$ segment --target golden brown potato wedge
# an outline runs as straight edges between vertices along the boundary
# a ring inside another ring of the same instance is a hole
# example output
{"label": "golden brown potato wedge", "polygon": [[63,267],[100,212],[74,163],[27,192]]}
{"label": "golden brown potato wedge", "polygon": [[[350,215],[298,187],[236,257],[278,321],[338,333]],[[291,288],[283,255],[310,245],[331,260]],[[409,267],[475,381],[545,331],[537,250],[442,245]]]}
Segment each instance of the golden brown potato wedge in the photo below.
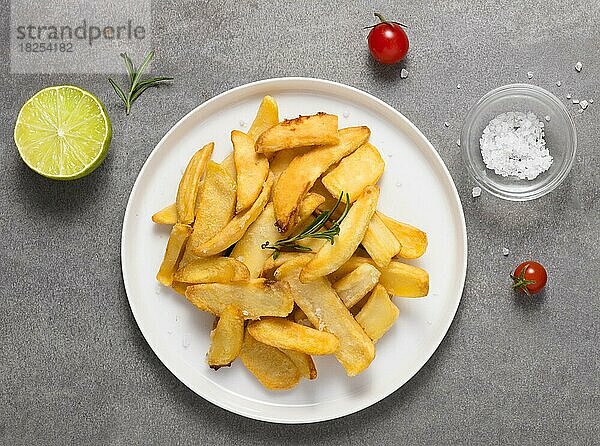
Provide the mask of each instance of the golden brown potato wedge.
{"label": "golden brown potato wedge", "polygon": [[356,316],[357,321],[374,342],[380,339],[391,327],[399,316],[399,309],[391,300],[385,288],[381,285],[377,285],[369,298],[361,310]]}
{"label": "golden brown potato wedge", "polygon": [[295,322],[302,325],[309,327],[313,327],[306,315],[297,305],[292,312],[291,315],[291,319]]}
{"label": "golden brown potato wedge", "polygon": [[230,365],[238,356],[242,347],[244,339],[244,327],[245,321],[240,309],[233,305],[229,305],[222,312],[214,330],[211,333],[211,344],[207,356],[207,360],[210,367],[216,370],[221,367]]}
{"label": "golden brown potato wedge", "polygon": [[220,164],[226,171],[230,176],[231,178],[235,179],[237,175],[235,167],[235,164],[234,155],[232,151]]}
{"label": "golden brown potato wedge", "polygon": [[210,257],[208,258],[198,258],[190,261],[176,272],[174,276],[174,280],[190,284],[207,283],[223,283],[248,280],[250,279],[250,273],[245,264],[233,258],[227,257]]}
{"label": "golden brown potato wedge", "polygon": [[194,250],[221,231],[231,220],[234,213],[236,197],[236,186],[235,181],[226,171],[221,165],[210,161],[206,168],[206,174],[199,191],[198,196],[198,208],[193,227],[194,229],[187,247],[184,257],[181,262],[181,267],[197,257],[193,254]]}
{"label": "golden brown potato wedge", "polygon": [[293,388],[300,380],[301,376],[299,371],[295,364],[287,355],[276,348],[262,343],[256,340],[246,331],[242,348],[239,354],[239,358],[245,366],[257,379],[266,388],[272,390],[285,390]]}
{"label": "golden brown potato wedge", "polygon": [[170,286],[172,284],[174,274],[177,269],[178,263],[182,255],[185,244],[192,230],[190,226],[178,223],[172,228],[167,244],[163,260],[158,273],[156,277],[159,282],[166,286]]}
{"label": "golden brown potato wedge", "polygon": [[271,174],[269,175],[259,196],[250,209],[243,213],[237,215],[220,231],[207,241],[192,249],[192,254],[202,257],[212,256],[223,251],[241,239],[249,227],[259,216],[262,212],[268,201],[273,182]]}
{"label": "golden brown potato wedge", "polygon": [[282,231],[286,231],[293,222],[298,206],[308,191],[316,181],[330,166],[351,153],[367,141],[370,134],[368,127],[352,127],[339,130],[340,143],[330,146],[320,146],[294,158],[279,178],[273,192],[273,199],[278,228]]}
{"label": "golden brown potato wedge", "polygon": [[255,118],[247,134],[254,140],[255,140],[265,131],[279,123],[278,105],[274,98],[267,95],[263,99],[260,105]]}
{"label": "golden brown potato wedge", "polygon": [[186,290],[186,298],[194,305],[200,309],[219,316],[226,306],[233,305],[239,307],[246,319],[256,319],[266,316],[287,316],[293,309],[293,298],[289,286],[284,283],[268,283],[263,279],[254,279],[247,282],[201,284],[189,286]]}
{"label": "golden brown potato wedge", "polygon": [[423,255],[426,250],[428,242],[426,233],[419,229],[408,224],[397,221],[387,216],[380,212],[376,213],[394,235],[401,245],[401,248],[397,256],[402,258],[411,259],[417,258]]}
{"label": "golden brown potato wedge", "polygon": [[214,143],[210,142],[194,154],[188,164],[180,181],[177,194],[176,202],[178,218],[179,223],[190,224],[194,221],[196,200],[200,181],[204,173],[206,166],[212,155],[214,147]]}
{"label": "golden brown potato wedge", "polygon": [[236,244],[230,256],[244,263],[249,269],[251,278],[257,278],[261,276],[266,260],[274,253],[268,249],[262,249],[261,245],[267,241],[272,244],[281,239],[282,237],[275,226],[275,217],[272,203],[268,203],[260,215],[248,228],[244,235]]}
{"label": "golden brown potato wedge", "polygon": [[152,215],[152,222],[159,224],[164,224],[173,225],[177,223],[177,210],[176,203],[172,203],[159,211]]}
{"label": "golden brown potato wedge", "polygon": [[300,257],[304,257],[308,254],[301,252],[282,252],[275,260],[271,255],[265,262],[263,269],[263,275],[272,272],[278,268],[285,263],[292,260],[296,259]]}
{"label": "golden brown potato wedge", "polygon": [[376,184],[384,172],[385,165],[384,161],[376,148],[369,143],[365,143],[355,151],[340,161],[337,167],[323,177],[322,182],[333,197],[338,197],[342,191],[349,194],[351,202],[354,202],[362,193],[367,186]]}
{"label": "golden brown potato wedge", "polygon": [[302,149],[286,150],[276,152],[270,161],[270,170],[273,174],[275,183],[276,183],[280,176],[287,168],[293,159],[311,150],[312,147]]}
{"label": "golden brown potato wedge", "polygon": [[[385,287],[390,295],[400,297],[422,297],[427,295],[429,290],[429,277],[427,271],[415,266],[402,263],[398,261],[392,261],[386,268],[378,268],[381,274],[379,283]],[[375,265],[372,259],[354,256],[334,273],[328,277],[334,282],[358,267],[359,265],[367,263]]]}
{"label": "golden brown potato wedge", "polygon": [[185,292],[187,288],[190,284],[182,282],[173,281],[171,285],[171,288],[179,294],[183,296],[185,296]]}
{"label": "golden brown potato wedge", "polygon": [[263,132],[257,139],[255,148],[258,153],[270,153],[282,150],[294,149],[320,145],[331,145],[339,143],[338,128],[338,120],[337,116],[324,113],[317,113],[316,115],[304,116],[289,120],[285,120]]}
{"label": "golden brown potato wedge", "polygon": [[250,322],[248,325],[248,331],[254,339],[269,345],[282,349],[287,349],[297,351],[311,355],[324,355],[334,353],[339,347],[339,341],[335,336],[330,333],[318,330],[296,323],[284,318],[267,317],[257,321]]}
{"label": "golden brown potato wedge", "polygon": [[374,214],[368,227],[364,237],[361,243],[370,256],[374,261],[378,267],[383,268],[389,264],[392,258],[400,252],[401,246],[397,239],[384,223],[378,215]]}
{"label": "golden brown potato wedge", "polygon": [[309,255],[308,257],[295,259],[281,266],[275,273],[277,279],[289,283],[296,303],[304,312],[314,327],[333,334],[338,338],[340,344],[335,354],[337,359],[344,367],[349,376],[355,376],[367,368],[374,358],[375,354],[374,344],[344,305],[331,286],[326,278],[320,278],[305,284],[299,281],[299,273],[305,263],[311,260]]}
{"label": "golden brown potato wedge", "polygon": [[300,276],[300,280],[305,283],[315,279],[315,278],[325,276],[335,271],[350,259],[364,237],[366,231],[376,208],[379,195],[379,188],[376,186],[368,186],[363,193],[355,202],[350,209],[346,217],[340,225],[340,231],[333,244],[329,243],[324,244],[311,261],[304,267]]}
{"label": "golden brown potato wedge", "polygon": [[237,192],[236,213],[239,213],[249,208],[256,200],[269,173],[269,162],[266,157],[262,154],[255,152],[254,147],[254,141],[251,137],[240,131],[235,130],[231,132],[231,139],[234,149],[234,157],[236,173]]}
{"label": "golden brown potato wedge", "polygon": [[296,214],[294,223],[285,234],[288,235],[301,231],[313,218],[313,214],[325,201],[324,197],[315,193],[308,193],[300,203]]}
{"label": "golden brown potato wedge", "polygon": [[302,377],[309,380],[313,380],[317,378],[317,370],[313,360],[311,356],[304,353],[298,352],[293,350],[279,349],[281,351],[289,357],[296,366]]}
{"label": "golden brown potato wedge", "polygon": [[351,308],[355,305],[368,293],[376,286],[379,281],[381,274],[377,268],[369,264],[362,264],[353,271],[348,274],[337,281],[332,286],[338,295],[347,308]]}

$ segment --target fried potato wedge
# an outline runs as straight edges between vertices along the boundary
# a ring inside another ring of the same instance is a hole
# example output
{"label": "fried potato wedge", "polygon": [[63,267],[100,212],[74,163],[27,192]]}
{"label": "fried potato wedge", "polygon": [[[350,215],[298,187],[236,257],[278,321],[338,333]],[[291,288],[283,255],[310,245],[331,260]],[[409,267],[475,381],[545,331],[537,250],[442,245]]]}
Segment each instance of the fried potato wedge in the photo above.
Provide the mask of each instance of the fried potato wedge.
{"label": "fried potato wedge", "polygon": [[294,149],[322,145],[331,145],[339,143],[338,128],[338,116],[324,113],[316,113],[318,114],[307,116],[300,116],[297,118],[283,121],[263,132],[257,139],[255,147],[257,152],[262,153],[271,153],[276,151]]}
{"label": "fried potato wedge", "polygon": [[216,370],[221,367],[230,365],[238,356],[241,350],[244,340],[244,327],[245,321],[240,309],[234,305],[229,305],[222,312],[214,330],[211,333],[211,344],[207,356],[207,361],[210,367]]}
{"label": "fried potato wedge", "polygon": [[282,237],[275,226],[275,220],[273,204],[269,202],[260,215],[248,228],[244,235],[236,244],[229,257],[234,258],[242,262],[248,267],[251,278],[257,278],[261,276],[266,260],[273,254],[272,250],[266,249],[262,249],[261,245],[267,241],[272,244],[281,239]]}
{"label": "fried potato wedge", "polygon": [[211,142],[207,144],[193,155],[186,168],[179,184],[176,200],[177,213],[179,222],[185,224],[190,224],[194,221],[196,200],[200,181],[204,173],[206,166],[212,155],[215,144]]}
{"label": "fried potato wedge", "polygon": [[232,151],[220,164],[220,166],[224,168],[231,177],[231,178],[235,179],[237,175],[235,167],[235,164],[234,155]]}
{"label": "fried potato wedge", "polygon": [[299,372],[302,377],[309,380],[313,380],[317,378],[317,370],[313,360],[311,356],[294,350],[278,349],[289,357],[296,366]]}
{"label": "fried potato wedge", "polygon": [[297,305],[292,312],[291,315],[291,319],[295,322],[299,324],[304,325],[308,327],[313,327],[306,315]]}
{"label": "fried potato wedge", "polygon": [[278,105],[276,101],[273,97],[267,95],[263,98],[253,122],[248,132],[248,136],[255,140],[265,131],[279,123],[279,118]]}
{"label": "fried potato wedge", "polygon": [[[429,290],[429,277],[427,271],[415,266],[393,260],[386,268],[378,268],[381,273],[379,283],[385,287],[390,295],[400,297],[423,297],[427,295]],[[373,260],[363,257],[354,256],[338,270],[328,278],[334,282],[358,267],[359,265],[367,263],[375,265]]]}
{"label": "fried potato wedge", "polygon": [[364,126],[341,129],[338,133],[340,140],[338,144],[327,146],[320,146],[294,158],[280,176],[274,188],[273,199],[278,228],[282,231],[286,231],[293,222],[298,206],[314,183],[330,166],[351,153],[366,142],[371,134],[369,128]]}
{"label": "fried potato wedge", "polygon": [[339,341],[335,336],[330,333],[318,330],[296,323],[284,318],[267,317],[257,321],[249,322],[247,329],[253,338],[268,345],[282,349],[287,349],[297,351],[311,355],[324,355],[334,353],[339,347]]}
{"label": "fried potato wedge", "polygon": [[374,146],[369,143],[365,143],[355,151],[340,161],[337,167],[323,177],[322,182],[333,197],[338,197],[342,191],[349,194],[351,202],[354,202],[362,193],[367,186],[376,184],[384,172],[385,163],[378,151]]}
{"label": "fried potato wedge", "polygon": [[354,270],[331,285],[347,308],[351,308],[355,305],[378,284],[381,274],[378,269],[367,263],[359,266]]}
{"label": "fried potato wedge", "polygon": [[262,343],[256,340],[246,331],[242,348],[239,354],[239,358],[246,367],[265,388],[272,390],[285,390],[290,389],[297,385],[301,378],[300,372],[290,357],[276,348]]}
{"label": "fried potato wedge", "polygon": [[224,283],[247,280],[251,279],[249,270],[245,264],[233,258],[227,257],[210,257],[208,258],[199,258],[191,261],[177,271],[174,276],[174,280],[190,284],[207,283]]}
{"label": "fried potato wedge", "polygon": [[310,257],[294,259],[281,266],[275,273],[276,279],[288,282],[296,303],[306,315],[313,326],[335,335],[340,343],[335,355],[337,359],[343,366],[349,376],[354,376],[365,370],[373,360],[375,355],[374,344],[357,322],[342,302],[333,289],[326,278],[318,278],[311,282],[305,284],[299,281],[299,275],[303,265],[310,261]]}
{"label": "fried potato wedge", "polygon": [[295,218],[294,224],[286,231],[286,235],[292,234],[304,228],[308,222],[313,217],[313,213],[325,202],[325,198],[319,194],[313,193],[308,193],[300,203]]}
{"label": "fried potato wedge", "polygon": [[212,256],[223,251],[241,239],[249,227],[261,214],[269,199],[273,182],[271,174],[269,175],[259,196],[250,209],[243,213],[237,215],[220,231],[207,241],[192,249],[192,254],[202,257]]}
{"label": "fried potato wedge", "polygon": [[177,210],[176,203],[172,203],[159,211],[152,215],[152,220],[154,223],[161,224],[173,225],[177,223]]}
{"label": "fried potato wedge", "polygon": [[281,252],[277,258],[269,257],[265,262],[263,269],[263,275],[271,272],[275,270],[285,263],[301,257],[305,257],[308,253],[298,252]]}
{"label": "fried potato wedge", "polygon": [[187,287],[185,295],[188,300],[199,309],[219,316],[228,305],[235,305],[240,309],[246,319],[256,319],[266,316],[273,316],[286,317],[293,309],[293,298],[288,283],[268,283],[263,279],[254,279],[247,282],[198,284]]}
{"label": "fried potato wedge", "polygon": [[400,252],[401,246],[397,239],[384,223],[379,216],[375,213],[372,218],[361,244],[372,258],[378,267],[383,268],[389,264],[392,258]]}
{"label": "fried potato wedge", "polygon": [[254,140],[249,136],[242,132],[234,129],[231,133],[231,139],[234,149],[234,159],[236,172],[237,194],[236,213],[239,213],[249,208],[256,200],[261,191],[269,172],[269,162],[263,154],[257,153],[254,149]]}
{"label": "fried potato wedge", "polygon": [[402,258],[411,259],[417,258],[421,256],[425,253],[428,244],[427,235],[425,232],[411,225],[397,221],[379,212],[377,214],[383,222],[394,235],[400,244],[401,248],[397,256]]}
{"label": "fried potato wedge", "polygon": [[368,186],[363,193],[355,202],[350,209],[346,217],[340,225],[340,231],[333,244],[327,243],[319,250],[315,256],[303,269],[300,275],[300,280],[305,283],[315,279],[315,278],[325,276],[335,271],[351,258],[353,254],[363,239],[376,208],[379,195],[379,188],[376,186]]}
{"label": "fried potato wedge", "polygon": [[276,183],[280,176],[287,168],[293,159],[311,150],[312,146],[304,149],[287,150],[276,152],[270,160],[270,170],[273,174],[275,183]]}
{"label": "fried potato wedge", "polygon": [[171,285],[171,287],[174,291],[183,296],[185,296],[185,292],[187,288],[190,284],[182,282],[173,281]]}
{"label": "fried potato wedge", "polygon": [[399,309],[391,300],[385,288],[381,285],[377,285],[369,298],[361,310],[356,316],[356,320],[374,342],[380,339],[391,327],[395,322],[399,315]]}
{"label": "fried potato wedge", "polygon": [[183,253],[187,239],[191,233],[192,228],[188,225],[177,223],[172,228],[167,244],[163,260],[158,273],[156,277],[159,282],[166,286],[171,286],[175,272],[177,269],[178,263]]}
{"label": "fried potato wedge", "polygon": [[221,165],[210,161],[206,168],[206,174],[200,188],[198,195],[198,208],[193,227],[193,231],[187,246],[184,257],[181,262],[181,267],[197,257],[192,252],[221,231],[231,220],[234,214],[236,198],[236,182]]}

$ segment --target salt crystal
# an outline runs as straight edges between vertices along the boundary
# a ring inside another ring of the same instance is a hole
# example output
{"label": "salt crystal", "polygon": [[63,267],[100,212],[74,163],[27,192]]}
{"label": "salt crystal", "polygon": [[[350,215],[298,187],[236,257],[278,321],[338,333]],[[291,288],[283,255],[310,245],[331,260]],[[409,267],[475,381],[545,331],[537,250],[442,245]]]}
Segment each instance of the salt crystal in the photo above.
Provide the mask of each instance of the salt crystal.
{"label": "salt crystal", "polygon": [[581,72],[583,65],[581,62],[578,62],[575,64],[575,68],[577,72]]}
{"label": "salt crystal", "polygon": [[244,310],[242,312],[243,317],[244,316],[249,316],[249,315],[248,311]]}
{"label": "salt crystal", "polygon": [[457,139],[456,141],[456,145],[460,147],[461,145],[460,139]]}
{"label": "salt crystal", "polygon": [[571,94],[567,94],[566,97],[567,99],[571,99],[572,95],[571,97]]}
{"label": "salt crystal", "polygon": [[444,122],[444,126],[447,127],[449,127],[450,124],[448,122]]}
{"label": "salt crystal", "polygon": [[482,189],[480,187],[476,186],[477,187],[473,187],[472,192],[472,197],[479,197],[481,195],[482,191]]}
{"label": "salt crystal", "polygon": [[184,333],[182,339],[182,344],[183,348],[188,348],[190,344],[190,340],[189,333]]}
{"label": "salt crystal", "polygon": [[572,102],[574,104],[579,104],[580,101],[577,99],[573,99]]}
{"label": "salt crystal", "polygon": [[399,188],[403,185],[399,182],[398,182],[394,185],[398,188]]}
{"label": "salt crystal", "polygon": [[317,328],[322,331],[325,327],[325,325],[323,321],[322,320],[322,309],[320,308],[316,308],[314,312],[316,317],[319,322],[319,324]]}
{"label": "salt crystal", "polygon": [[548,114],[547,116],[546,114],[545,119],[547,122],[550,122],[551,118]]}
{"label": "salt crystal", "polygon": [[407,70],[404,68],[401,69],[400,77],[403,79],[407,78],[408,76],[408,70]]}
{"label": "salt crystal", "polygon": [[171,335],[173,332],[172,330],[167,330],[167,334]]}
{"label": "salt crystal", "polygon": [[528,74],[527,75],[528,79],[532,79],[534,74],[532,74],[534,73],[530,71],[526,73]]}
{"label": "salt crystal", "polygon": [[456,88],[459,89],[461,88],[461,86],[459,83]]}
{"label": "salt crystal", "polygon": [[594,100],[593,99],[589,99],[589,104],[593,104],[594,102]]}
{"label": "salt crystal", "polygon": [[391,159],[393,155],[391,154],[387,154],[387,157]]}
{"label": "salt crystal", "polygon": [[508,256],[510,252],[508,248],[503,248],[502,252],[504,256]]}
{"label": "salt crystal", "polygon": [[343,117],[346,118],[347,118],[351,115],[350,114],[348,111],[344,111],[343,113]]}
{"label": "salt crystal", "polygon": [[240,120],[239,124],[240,124],[241,127],[246,127],[248,125],[246,121],[244,120]]}
{"label": "salt crystal", "polygon": [[578,111],[581,115],[584,111],[585,110],[580,108]]}
{"label": "salt crystal", "polygon": [[426,321],[427,325],[432,325],[432,321],[428,320]]}
{"label": "salt crystal", "polygon": [[579,104],[581,108],[585,110],[588,106],[589,105],[587,100],[581,100]]}
{"label": "salt crystal", "polygon": [[559,88],[561,85],[561,81],[557,81],[556,84]]}

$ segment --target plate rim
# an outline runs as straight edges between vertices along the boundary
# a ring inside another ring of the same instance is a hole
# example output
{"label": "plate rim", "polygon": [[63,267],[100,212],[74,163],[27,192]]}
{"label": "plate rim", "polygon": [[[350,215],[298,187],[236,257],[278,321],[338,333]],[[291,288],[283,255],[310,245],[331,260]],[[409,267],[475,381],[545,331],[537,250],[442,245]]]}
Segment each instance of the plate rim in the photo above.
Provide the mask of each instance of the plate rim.
{"label": "plate rim", "polygon": [[[468,251],[468,244],[464,211],[455,183],[444,161],[429,140],[410,120],[399,111],[382,100],[358,88],[334,81],[309,77],[277,77],[250,82],[227,90],[203,102],[188,112],[169,129],[154,147],[147,157],[138,173],[129,195],[123,219],[121,234],[121,253],[120,257],[122,278],[129,306],[135,321],[146,342],[160,362],[183,384],[190,390],[203,399],[225,410],[250,419],[280,424],[304,424],[322,422],[344,417],[363,410],[383,400],[401,388],[417,374],[435,353],[446,336],[451,325],[454,320],[463,295],[467,269]],[[462,266],[458,298],[451,312],[451,316],[443,328],[441,336],[437,338],[422,364],[399,384],[394,386],[356,406],[351,406],[328,416],[309,416],[302,419],[291,419],[277,418],[248,410],[244,411],[238,406],[199,393],[188,380],[182,378],[165,362],[155,347],[150,343],[148,334],[140,321],[141,315],[131,297],[127,271],[126,227],[132,207],[132,201],[144,173],[157,150],[174,132],[196,113],[224,97],[245,90],[258,89],[266,85],[277,84],[280,89],[284,89],[286,84],[292,84],[294,89],[299,89],[297,83],[304,84],[330,86],[363,96],[396,115],[420,138],[438,164],[450,185],[450,191],[455,202],[458,214],[463,244]]]}

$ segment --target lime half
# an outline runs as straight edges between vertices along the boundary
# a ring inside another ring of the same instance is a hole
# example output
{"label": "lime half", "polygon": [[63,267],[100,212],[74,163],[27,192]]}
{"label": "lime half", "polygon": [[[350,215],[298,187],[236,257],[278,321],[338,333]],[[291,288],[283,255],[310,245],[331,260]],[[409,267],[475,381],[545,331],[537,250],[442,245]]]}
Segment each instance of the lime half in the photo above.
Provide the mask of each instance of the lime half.
{"label": "lime half", "polygon": [[46,177],[59,180],[68,180],[80,178],[90,173],[100,165],[107,154],[112,135],[110,121],[103,105],[93,94],[74,86],[57,86],[45,88],[37,93],[23,105],[18,116],[14,133],[14,139],[22,159],[34,171]]}

